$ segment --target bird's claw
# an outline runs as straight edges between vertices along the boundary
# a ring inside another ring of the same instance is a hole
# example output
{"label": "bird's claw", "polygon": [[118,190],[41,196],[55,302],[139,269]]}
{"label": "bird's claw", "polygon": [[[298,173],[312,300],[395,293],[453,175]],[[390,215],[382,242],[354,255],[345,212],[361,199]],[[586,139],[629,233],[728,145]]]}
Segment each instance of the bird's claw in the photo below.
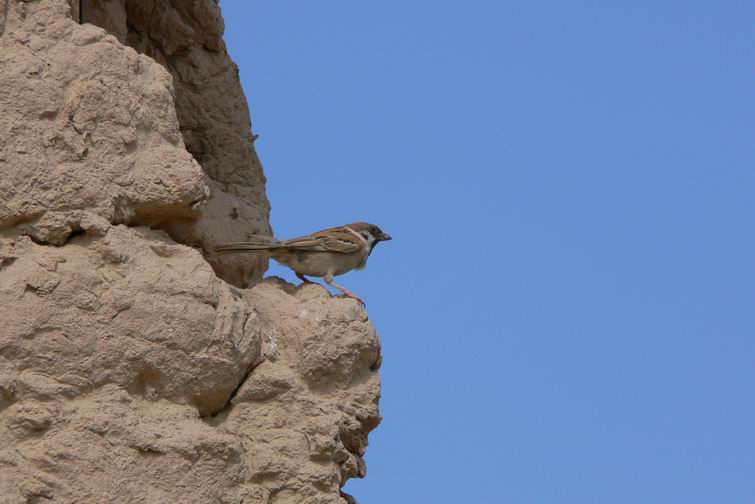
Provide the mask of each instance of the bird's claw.
{"label": "bird's claw", "polygon": [[344,293],[336,296],[338,298],[347,298],[356,300],[363,308],[366,308],[366,304],[364,300],[357,296],[353,294],[348,294]]}

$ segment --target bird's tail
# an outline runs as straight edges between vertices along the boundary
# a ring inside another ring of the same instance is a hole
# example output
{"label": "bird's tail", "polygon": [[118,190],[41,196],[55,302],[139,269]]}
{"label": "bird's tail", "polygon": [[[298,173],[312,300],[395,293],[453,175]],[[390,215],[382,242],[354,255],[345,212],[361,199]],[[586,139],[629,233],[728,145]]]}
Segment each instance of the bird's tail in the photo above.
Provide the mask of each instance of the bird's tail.
{"label": "bird's tail", "polygon": [[284,246],[277,240],[273,238],[264,236],[252,236],[250,241],[242,242],[227,243],[219,245],[213,249],[216,252],[229,252],[252,251],[262,251],[280,248]]}

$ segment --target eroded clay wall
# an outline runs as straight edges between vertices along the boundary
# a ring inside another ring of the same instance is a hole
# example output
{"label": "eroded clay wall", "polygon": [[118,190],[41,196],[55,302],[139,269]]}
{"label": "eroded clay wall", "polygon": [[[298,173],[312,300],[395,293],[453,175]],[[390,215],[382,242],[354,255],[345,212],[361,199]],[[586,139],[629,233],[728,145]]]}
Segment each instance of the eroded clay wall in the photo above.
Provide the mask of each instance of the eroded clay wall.
{"label": "eroded clay wall", "polygon": [[270,231],[262,168],[254,150],[247,105],[222,39],[223,21],[214,0],[178,1],[0,0],[0,502],[150,502],[343,503],[348,498],[339,491],[348,478],[363,476],[367,435],[378,423],[380,343],[364,309],[351,299],[333,299],[321,286],[309,285],[298,288],[275,279],[260,282],[267,259],[249,255],[218,263],[208,252],[214,244]]}

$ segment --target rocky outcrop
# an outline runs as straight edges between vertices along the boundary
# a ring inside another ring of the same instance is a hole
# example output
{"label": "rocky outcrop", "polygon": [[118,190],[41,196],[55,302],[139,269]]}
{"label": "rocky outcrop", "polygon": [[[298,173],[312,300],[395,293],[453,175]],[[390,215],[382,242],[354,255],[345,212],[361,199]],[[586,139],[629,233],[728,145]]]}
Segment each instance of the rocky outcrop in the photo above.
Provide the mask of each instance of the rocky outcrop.
{"label": "rocky outcrop", "polygon": [[[175,97],[175,109],[186,148],[201,165],[213,194],[195,221],[152,219],[151,226],[166,229],[174,237],[183,243],[200,246],[207,252],[218,243],[243,240],[253,234],[271,234],[268,219],[270,209],[264,189],[265,179],[254,147],[248,106],[240,86],[237,67],[228,57],[222,37],[225,26],[216,1],[160,0],[80,0],[80,15],[83,22],[103,27],[120,41],[157,62],[171,74]],[[221,277],[238,285],[247,285],[259,279],[266,266],[264,259],[230,255],[214,256],[206,254]]]}
{"label": "rocky outcrop", "polygon": [[380,343],[362,307],[353,300],[332,298],[323,287],[309,284],[298,288],[277,279],[260,281],[267,264],[265,257],[215,258],[209,252],[215,243],[270,233],[262,169],[254,149],[247,105],[222,39],[223,21],[215,0],[145,0],[0,0],[0,307],[0,502],[150,502],[346,503],[340,489],[349,477],[363,477],[367,435],[378,423]]}
{"label": "rocky outcrop", "polygon": [[149,58],[119,43],[102,29],[89,25],[79,25],[70,19],[66,2],[19,2],[9,1],[3,36],[0,40],[0,111],[0,161],[3,175],[0,179],[0,227],[15,229],[28,235],[38,242],[62,245],[72,233],[81,231],[102,235],[110,224],[125,223],[131,225],[149,221],[199,218],[198,207],[209,199],[210,193],[202,169],[185,148],[176,116],[169,72]]}

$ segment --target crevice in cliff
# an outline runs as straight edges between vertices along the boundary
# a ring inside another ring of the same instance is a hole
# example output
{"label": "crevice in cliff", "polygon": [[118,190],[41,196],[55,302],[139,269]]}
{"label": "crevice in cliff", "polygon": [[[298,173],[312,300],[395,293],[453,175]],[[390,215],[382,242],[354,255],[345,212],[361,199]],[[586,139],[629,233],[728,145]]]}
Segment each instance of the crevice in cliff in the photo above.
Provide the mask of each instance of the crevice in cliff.
{"label": "crevice in cliff", "polygon": [[88,234],[95,235],[101,233],[102,230],[93,226],[88,226],[79,220],[74,220],[63,225],[46,228],[44,232],[40,232],[37,226],[42,218],[28,219],[28,225],[26,225],[26,221],[22,224],[17,225],[16,230],[19,235],[28,237],[31,241],[37,245],[59,247],[65,245],[78,236]]}
{"label": "crevice in cliff", "polygon": [[8,267],[14,263],[17,259],[17,257],[9,256],[11,257],[0,257],[0,271],[4,270],[3,269]]}
{"label": "crevice in cliff", "polygon": [[232,391],[224,405],[219,409],[203,416],[204,420],[217,421],[222,416],[230,411],[234,405],[234,401],[239,391],[250,377],[254,370],[260,363],[252,362],[248,367],[243,376]]}

